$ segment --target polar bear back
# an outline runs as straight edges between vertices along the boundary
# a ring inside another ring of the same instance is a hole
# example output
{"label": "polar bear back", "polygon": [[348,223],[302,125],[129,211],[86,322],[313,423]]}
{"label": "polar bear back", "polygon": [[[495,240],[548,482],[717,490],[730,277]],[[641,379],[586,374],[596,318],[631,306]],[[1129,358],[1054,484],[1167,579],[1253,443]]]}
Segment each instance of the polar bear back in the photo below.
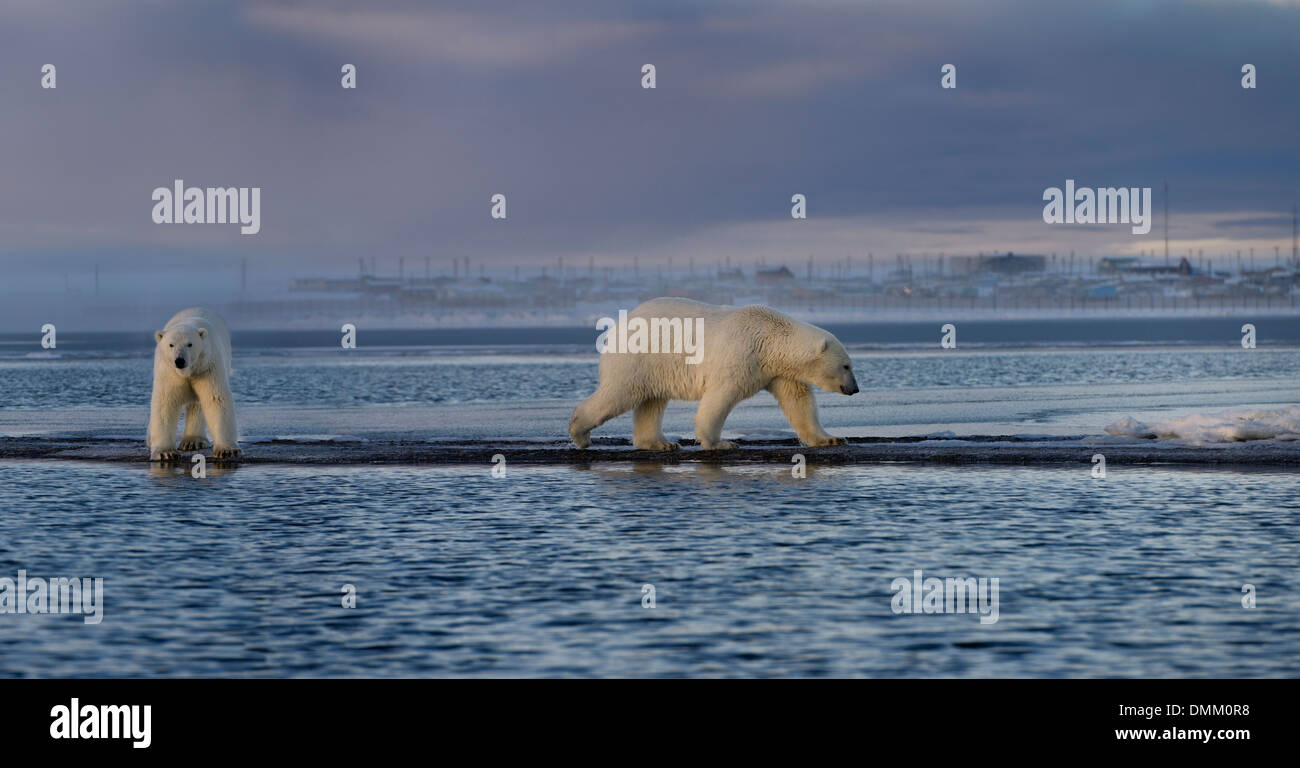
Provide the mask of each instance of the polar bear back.
{"label": "polar bear back", "polygon": [[[708,389],[724,382],[746,398],[767,386],[785,356],[802,352],[818,343],[825,332],[766,307],[755,305],[740,307],[714,305],[683,298],[657,298],[645,302],[627,314],[629,318],[680,318],[683,325],[702,317],[702,355],[698,364],[689,364],[684,353],[603,353],[599,365],[600,381],[636,391],[639,396],[677,400],[700,400]],[[616,326],[609,333],[617,335],[620,329]]]}

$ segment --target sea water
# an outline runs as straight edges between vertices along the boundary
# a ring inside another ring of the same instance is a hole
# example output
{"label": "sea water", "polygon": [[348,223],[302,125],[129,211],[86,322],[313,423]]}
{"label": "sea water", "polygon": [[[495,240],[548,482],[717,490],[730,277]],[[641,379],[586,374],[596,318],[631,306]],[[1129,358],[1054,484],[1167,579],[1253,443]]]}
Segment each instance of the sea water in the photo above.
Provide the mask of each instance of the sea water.
{"label": "sea water", "polygon": [[[149,337],[87,340],[63,331],[56,351],[10,337],[0,350],[0,439],[62,435],[139,438],[141,463],[0,462],[0,577],[103,578],[103,620],[90,626],[79,616],[0,612],[0,675],[89,675],[552,675],[1193,676],[1294,675],[1300,672],[1300,592],[1293,575],[1300,556],[1300,474],[1277,468],[1188,469],[1111,466],[1102,480],[1084,462],[1066,467],[810,466],[802,479],[786,464],[747,466],[600,464],[594,468],[510,465],[497,477],[492,466],[209,466],[205,480],[143,461],[151,366]],[[1277,408],[1300,403],[1300,347],[1282,342],[1244,350],[1231,338],[1211,344],[1221,322],[1185,345],[1166,339],[1055,340],[1017,324],[983,346],[965,327],[955,351],[901,337],[849,342],[862,393],[818,395],[824,425],[845,435],[1097,434],[1126,415],[1151,423],[1226,410]],[[329,335],[237,334],[233,383],[246,452],[271,439],[533,441],[564,443],[571,408],[595,388],[595,350],[550,333],[517,345],[507,336],[447,337],[457,345],[375,334],[357,350],[331,349]],[[998,580],[997,622],[966,612],[898,612],[894,583],[921,578]],[[762,393],[733,412],[724,435],[791,435],[773,399]],[[673,404],[664,422],[667,433],[690,437],[692,404]],[[594,434],[628,438],[631,420],[622,416]]]}

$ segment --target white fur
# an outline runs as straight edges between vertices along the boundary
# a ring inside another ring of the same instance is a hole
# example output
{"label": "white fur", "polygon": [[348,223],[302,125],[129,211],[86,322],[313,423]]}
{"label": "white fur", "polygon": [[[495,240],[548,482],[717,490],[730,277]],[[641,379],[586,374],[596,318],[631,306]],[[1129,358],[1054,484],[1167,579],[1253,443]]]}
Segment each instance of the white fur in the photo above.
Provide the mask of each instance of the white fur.
{"label": "white fur", "polygon": [[[233,400],[229,384],[231,365],[231,342],[225,321],[214,312],[197,308],[180,311],[170,319],[164,330],[156,332],[155,362],[148,439],[151,460],[171,461],[177,457],[176,431],[182,408],[185,408],[185,430],[179,447],[180,451],[196,451],[206,447],[205,422],[213,438],[213,458],[233,458],[240,455]],[[186,361],[185,369],[175,367],[178,356]]]}
{"label": "white fur", "polygon": [[827,433],[819,423],[811,386],[852,395],[858,390],[847,352],[833,334],[758,304],[741,308],[712,305],[685,299],[659,298],[642,303],[627,317],[703,319],[703,359],[696,366],[686,363],[687,354],[605,352],[600,357],[598,390],[574,410],[569,432],[575,444],[584,449],[590,444],[590,431],[613,418],[635,408],[633,445],[644,450],[671,450],[680,447],[662,435],[662,416],[669,400],[700,401],[696,416],[696,438],[704,450],[727,450],[737,446],[720,440],[723,423],[734,406],[765,388],[774,395],[802,442],[812,446],[835,445],[844,441]]}

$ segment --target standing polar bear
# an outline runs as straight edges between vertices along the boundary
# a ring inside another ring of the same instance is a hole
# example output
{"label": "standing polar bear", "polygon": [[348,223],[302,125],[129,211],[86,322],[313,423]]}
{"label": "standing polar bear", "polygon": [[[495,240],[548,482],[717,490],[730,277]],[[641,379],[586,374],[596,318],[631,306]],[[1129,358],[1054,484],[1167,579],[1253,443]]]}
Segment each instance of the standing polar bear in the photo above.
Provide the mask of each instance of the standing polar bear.
{"label": "standing polar bear", "polygon": [[166,327],[155,334],[156,344],[148,443],[151,461],[169,461],[177,459],[176,432],[181,410],[185,407],[185,427],[179,451],[197,451],[206,447],[204,423],[212,433],[214,458],[234,458],[240,455],[233,400],[229,384],[231,361],[230,337],[225,321],[216,313],[198,307],[179,311],[170,319]]}
{"label": "standing polar bear", "polygon": [[[851,395],[859,391],[847,351],[831,333],[763,306],[728,307],[675,298],[657,298],[640,305],[607,332],[599,366],[599,388],[574,410],[569,435],[580,449],[590,446],[590,430],[634,408],[634,447],[645,450],[673,450],[680,447],[662,434],[662,418],[669,400],[700,401],[695,419],[697,440],[704,450],[731,450],[737,445],[720,439],[724,421],[736,404],[765,389],[773,394],[802,442],[813,447],[844,443],[820,426],[811,386]],[[629,329],[635,325],[651,336],[639,343]],[[674,330],[677,334],[676,345],[671,343]],[[631,339],[626,349],[619,343]]]}

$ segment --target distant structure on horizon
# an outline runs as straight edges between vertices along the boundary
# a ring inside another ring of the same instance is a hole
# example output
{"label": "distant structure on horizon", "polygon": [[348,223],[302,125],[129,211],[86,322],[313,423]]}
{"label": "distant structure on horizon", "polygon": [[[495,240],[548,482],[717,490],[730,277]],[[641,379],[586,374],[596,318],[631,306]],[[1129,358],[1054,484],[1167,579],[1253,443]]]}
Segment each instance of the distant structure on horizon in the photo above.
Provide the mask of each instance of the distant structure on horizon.
{"label": "distant structure on horizon", "polygon": [[[757,270],[755,274],[757,281],[761,283],[769,283],[793,280],[795,277],[794,273],[787,267],[783,265],[778,268],[764,269]],[[736,270],[737,274],[741,271]]]}
{"label": "distant structure on horizon", "polygon": [[1008,252],[1004,255],[954,256],[949,259],[954,272],[958,274],[970,274],[981,272],[1008,275],[1046,271],[1047,259],[1046,255],[1028,254],[1016,254]]}
{"label": "distant structure on horizon", "polygon": [[1151,275],[1172,275],[1189,276],[1198,273],[1186,257],[1180,258],[1178,265],[1162,264],[1147,264],[1135,257],[1106,257],[1099,262],[1099,270],[1103,272],[1118,272]]}

